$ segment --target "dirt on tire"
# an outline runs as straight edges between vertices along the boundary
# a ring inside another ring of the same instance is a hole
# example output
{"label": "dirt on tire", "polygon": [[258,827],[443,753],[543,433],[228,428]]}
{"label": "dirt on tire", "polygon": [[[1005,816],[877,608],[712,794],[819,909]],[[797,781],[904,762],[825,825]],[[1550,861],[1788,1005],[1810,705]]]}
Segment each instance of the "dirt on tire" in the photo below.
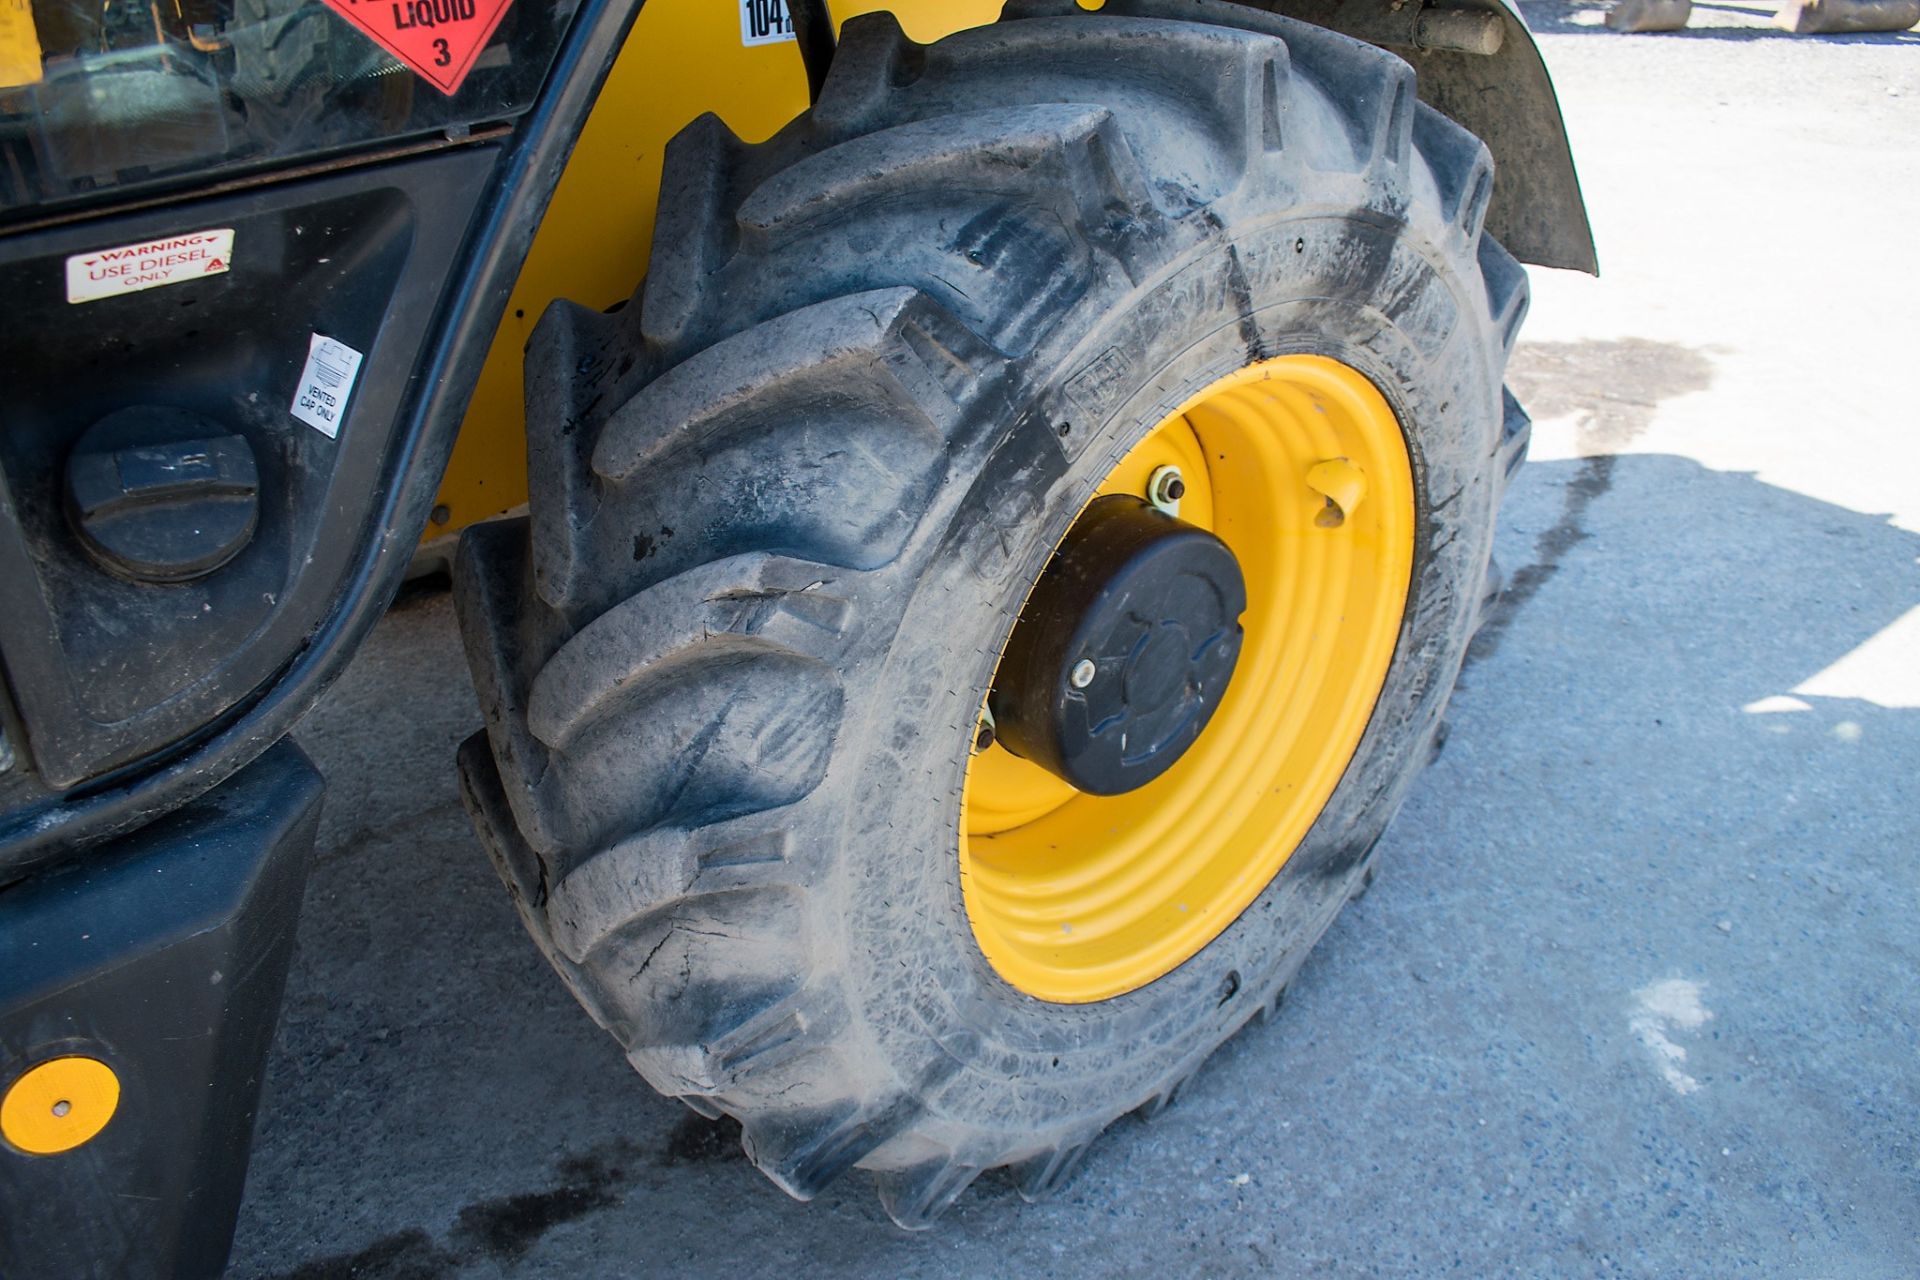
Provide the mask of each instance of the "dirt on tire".
{"label": "dirt on tire", "polygon": [[[850,21],[818,105],[763,145],[744,146],[713,116],[695,122],[669,147],[651,266],[633,303],[610,315],[559,302],[543,318],[528,352],[529,516],[470,530],[456,566],[457,602],[487,726],[460,753],[467,803],[530,932],[578,998],[654,1086],[704,1114],[737,1116],[755,1165],[803,1199],[852,1166],[872,1170],[895,1221],[924,1226],[981,1172],[1008,1165],[1029,1197],[1055,1188],[1104,1126],[1132,1109],[1157,1109],[1226,1036],[1276,1004],[1308,950],[1369,872],[1370,852],[1433,746],[1445,702],[1481,614],[1495,511],[1528,429],[1500,380],[1527,302],[1524,272],[1481,228],[1494,176],[1485,147],[1415,99],[1412,69],[1394,56],[1326,30],[1229,4],[1115,0],[1096,15],[1057,1],[1013,6],[1005,21],[920,47],[885,14]],[[1419,541],[1400,642],[1365,736],[1321,817],[1259,899],[1195,958],[1139,991],[1089,1005],[1049,1005],[1008,987],[975,947],[957,883],[960,790],[981,699],[1027,588],[1108,466],[1193,390],[1251,362],[1294,351],[1331,355],[1368,375],[1402,422],[1418,488]]]}

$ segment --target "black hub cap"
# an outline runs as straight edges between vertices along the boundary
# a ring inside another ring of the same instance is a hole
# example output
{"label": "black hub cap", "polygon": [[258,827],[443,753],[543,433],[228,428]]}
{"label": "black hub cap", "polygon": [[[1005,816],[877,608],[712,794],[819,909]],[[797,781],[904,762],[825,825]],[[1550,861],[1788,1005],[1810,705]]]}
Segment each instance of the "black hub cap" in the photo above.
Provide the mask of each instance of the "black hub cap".
{"label": "black hub cap", "polygon": [[1223,541],[1136,498],[1116,495],[1098,499],[1081,515],[1037,584],[1009,640],[990,701],[998,739],[1009,749],[1091,794],[1112,795],[1130,791],[1161,775],[1195,741],[1221,701],[1232,675],[1243,637],[1238,619],[1246,606],[1245,586],[1237,562]]}

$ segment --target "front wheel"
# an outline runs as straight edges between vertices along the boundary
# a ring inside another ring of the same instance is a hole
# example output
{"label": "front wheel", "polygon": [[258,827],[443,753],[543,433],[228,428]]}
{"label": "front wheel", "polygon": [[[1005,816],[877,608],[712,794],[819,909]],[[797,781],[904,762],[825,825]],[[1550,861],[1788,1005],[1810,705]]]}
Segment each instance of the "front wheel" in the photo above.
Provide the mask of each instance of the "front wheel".
{"label": "front wheel", "polygon": [[741,1120],[754,1163],[801,1198],[854,1165],[872,1170],[896,1222],[923,1225],[984,1170],[1011,1165],[1025,1194],[1050,1190],[1113,1118],[1161,1103],[1234,1030],[1269,1007],[1350,894],[1431,745],[1479,611],[1498,498],[1526,434],[1500,379],[1526,300],[1521,269],[1480,229],[1493,174],[1481,144],[1418,102],[1404,62],[1329,31],[1233,6],[1117,0],[1093,15],[1064,0],[921,47],[884,15],[850,22],[819,105],[764,145],[744,147],[707,117],[670,147],[652,265],[635,304],[610,317],[560,303],[544,318],[529,354],[530,518],[471,530],[461,550],[457,597],[488,725],[461,753],[469,805],[531,932],[580,999],[660,1091]]}

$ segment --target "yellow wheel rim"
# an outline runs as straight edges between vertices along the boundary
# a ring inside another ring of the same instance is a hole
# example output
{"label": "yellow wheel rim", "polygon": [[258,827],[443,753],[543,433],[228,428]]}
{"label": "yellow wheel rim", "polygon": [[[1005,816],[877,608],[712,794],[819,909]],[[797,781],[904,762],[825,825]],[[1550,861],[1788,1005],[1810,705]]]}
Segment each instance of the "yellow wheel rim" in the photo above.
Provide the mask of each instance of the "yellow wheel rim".
{"label": "yellow wheel rim", "polygon": [[1363,375],[1331,358],[1290,354],[1242,368],[1197,392],[1123,457],[1094,495],[1146,492],[1148,477],[1163,465],[1178,465],[1187,484],[1179,518],[1212,531],[1234,551],[1248,590],[1243,646],[1231,684],[1206,729],[1173,768],[1131,793],[1090,796],[995,744],[971,757],[964,786],[959,856],[964,900],[976,941],[993,968],[1015,988],[1046,1001],[1086,1004],[1138,989],[1193,957],[1246,909],[1278,872],[1321,812],[1360,742],[1390,665],[1405,609],[1415,533],[1414,482],[1404,438],[1389,404]]}

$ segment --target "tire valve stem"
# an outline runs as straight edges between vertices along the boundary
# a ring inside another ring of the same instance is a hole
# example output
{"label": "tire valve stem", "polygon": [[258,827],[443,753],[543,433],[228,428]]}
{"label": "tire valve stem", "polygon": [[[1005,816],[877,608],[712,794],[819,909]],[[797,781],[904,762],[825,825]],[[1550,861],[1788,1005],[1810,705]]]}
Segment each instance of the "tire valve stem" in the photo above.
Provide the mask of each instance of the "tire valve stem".
{"label": "tire valve stem", "polygon": [[1092,683],[1097,673],[1097,665],[1090,659],[1081,659],[1071,670],[1070,679],[1073,689],[1085,689]]}
{"label": "tire valve stem", "polygon": [[991,708],[983,705],[981,717],[977,727],[974,742],[975,753],[986,752],[996,741],[996,727]]}
{"label": "tire valve stem", "polygon": [[1148,479],[1147,496],[1151,505],[1170,516],[1178,516],[1180,503],[1186,491],[1183,474],[1177,466],[1163,465],[1155,470]]}
{"label": "tire valve stem", "polygon": [[1342,457],[1322,461],[1309,470],[1306,477],[1307,486],[1324,497],[1325,505],[1316,517],[1315,524],[1322,528],[1340,528],[1365,497],[1367,484],[1365,474],[1347,459]]}

